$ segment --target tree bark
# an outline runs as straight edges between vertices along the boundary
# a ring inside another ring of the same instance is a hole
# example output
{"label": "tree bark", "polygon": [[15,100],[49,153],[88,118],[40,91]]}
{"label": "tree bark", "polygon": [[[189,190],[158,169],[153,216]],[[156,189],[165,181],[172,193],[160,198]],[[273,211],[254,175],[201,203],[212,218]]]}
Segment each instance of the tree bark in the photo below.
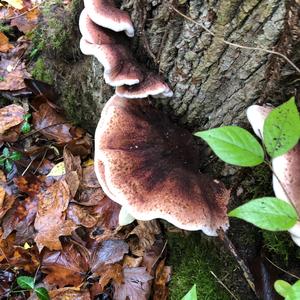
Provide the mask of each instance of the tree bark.
{"label": "tree bark", "polygon": [[[221,39],[247,46],[263,48],[274,50],[278,49],[286,55],[299,58],[295,45],[300,32],[297,23],[299,19],[299,7],[295,1],[269,0],[210,0],[202,1],[196,0],[186,1],[181,5],[177,5],[176,8],[197,22],[201,23],[216,35],[210,35],[199,26],[177,14],[172,8],[172,1],[139,0],[128,3],[122,1],[124,8],[130,12],[136,28],[136,36],[132,41],[132,48],[141,63],[162,75],[174,91],[174,97],[167,99],[160,99],[156,102],[171,116],[191,129],[212,127],[228,124],[237,124],[245,119],[245,109],[254,102],[272,100],[278,102],[285,101],[289,92],[286,87],[276,85],[282,78],[295,76],[295,70],[282,59],[263,51],[243,49],[225,44]],[[56,70],[60,70],[56,82],[63,94],[62,102],[69,115],[91,130],[96,126],[103,105],[114,91],[103,82],[101,65],[94,59],[76,54],[71,61],[53,56]],[[75,29],[76,44],[72,46],[78,47],[79,32]],[[61,84],[62,79],[67,82],[68,88]],[[270,97],[277,95],[275,99]],[[69,55],[64,53],[64,57]]]}

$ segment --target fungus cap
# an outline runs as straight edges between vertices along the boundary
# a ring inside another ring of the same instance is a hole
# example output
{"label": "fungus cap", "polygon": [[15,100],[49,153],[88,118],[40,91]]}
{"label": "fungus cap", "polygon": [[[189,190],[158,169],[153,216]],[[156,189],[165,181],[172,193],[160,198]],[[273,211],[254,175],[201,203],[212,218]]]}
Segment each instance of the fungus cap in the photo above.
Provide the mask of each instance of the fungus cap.
{"label": "fungus cap", "polygon": [[165,219],[179,228],[190,230],[201,230],[209,235],[216,235],[219,228],[227,229],[228,223],[226,208],[229,199],[230,193],[221,182],[212,179],[206,175],[199,173],[197,166],[199,157],[195,148],[191,134],[171,123],[167,117],[156,109],[145,99],[134,100],[122,98],[115,95],[105,104],[95,135],[95,162],[96,172],[100,182],[104,183],[112,195],[113,200],[120,204],[135,218],[141,220],[149,220],[157,218]]}
{"label": "fungus cap", "polygon": [[140,68],[131,55],[128,49],[124,46],[120,44],[111,44],[113,45],[106,44],[102,45],[92,44],[87,41],[83,38],[81,38],[80,43],[80,48],[83,54],[88,55],[92,55],[96,57],[99,62],[103,65],[104,69],[104,78],[106,83],[112,86],[131,85],[136,84],[143,80],[144,76]]}
{"label": "fungus cap", "polygon": [[115,2],[112,0],[84,0],[84,4],[86,9],[89,16],[93,21],[95,23],[101,26],[112,30],[116,32],[125,31],[126,35],[130,37],[134,37],[134,28],[132,22],[128,13],[117,8]]}
{"label": "fungus cap", "polygon": [[121,97],[130,98],[128,99],[141,98],[145,98],[149,96],[160,97],[172,97],[173,93],[169,87],[159,76],[149,72],[145,77],[143,81],[138,84],[130,86],[125,86],[127,85],[117,87],[116,90],[116,94]]}

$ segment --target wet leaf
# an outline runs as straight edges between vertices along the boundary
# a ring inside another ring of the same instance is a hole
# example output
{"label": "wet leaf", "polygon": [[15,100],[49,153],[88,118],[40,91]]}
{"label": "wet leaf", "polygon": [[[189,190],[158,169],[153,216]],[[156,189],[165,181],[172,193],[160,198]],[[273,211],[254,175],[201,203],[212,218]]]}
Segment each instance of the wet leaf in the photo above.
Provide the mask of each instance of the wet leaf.
{"label": "wet leaf", "polygon": [[82,283],[89,268],[88,259],[89,261],[88,251],[82,247],[73,243],[70,243],[63,246],[62,250],[52,252],[48,251],[44,254],[41,267],[43,271],[47,274],[45,281],[49,284],[53,284],[57,286],[62,287],[69,285],[74,286],[78,286]]}
{"label": "wet leaf", "polygon": [[94,227],[97,223],[97,218],[91,215],[90,211],[88,208],[75,204],[70,204],[67,211],[67,215],[68,219],[72,220],[76,225],[81,225],[87,228],[90,228]]}
{"label": "wet leaf", "polygon": [[103,266],[116,263],[121,261],[126,253],[128,253],[129,249],[129,248],[126,242],[122,240],[108,240],[106,241],[105,241],[98,247],[93,251],[91,262],[92,269],[91,269],[93,273],[97,273],[99,275],[101,274],[101,270]]}
{"label": "wet leaf", "polygon": [[34,225],[37,232],[35,240],[37,244],[40,252],[44,246],[52,250],[57,250],[61,249],[61,243],[59,239],[60,236],[64,236],[71,235],[72,231],[76,230],[76,225],[70,220],[65,219],[66,215],[66,211],[69,203],[70,197],[70,192],[67,183],[63,180],[61,180],[56,182],[45,191],[45,192],[38,194],[38,210]]}
{"label": "wet leaf", "polygon": [[76,300],[92,300],[91,296],[90,298],[90,293],[86,290],[82,290],[82,291],[78,288],[69,287],[67,288],[63,288],[55,290],[49,291],[49,295],[51,299],[52,300],[65,300],[69,299]]}
{"label": "wet leaf", "polygon": [[121,265],[119,264],[112,264],[114,265],[109,265],[103,268],[100,275],[99,283],[101,287],[101,292],[103,292],[105,287],[108,285],[111,280],[114,280],[116,283],[121,284],[122,284],[123,280],[123,269]]}
{"label": "wet leaf", "polygon": [[147,300],[149,295],[150,295],[151,285],[149,281],[153,278],[149,274],[144,267],[140,267],[136,268],[124,268],[123,273],[124,279],[124,283],[120,284],[114,282],[115,291],[114,298],[116,300],[126,300],[126,296],[127,297],[132,300]]}

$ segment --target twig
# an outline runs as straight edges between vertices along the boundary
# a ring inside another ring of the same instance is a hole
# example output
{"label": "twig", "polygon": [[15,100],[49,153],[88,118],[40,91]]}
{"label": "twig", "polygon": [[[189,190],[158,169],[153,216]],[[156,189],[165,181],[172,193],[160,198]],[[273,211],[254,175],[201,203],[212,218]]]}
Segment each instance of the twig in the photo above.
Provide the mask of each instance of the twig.
{"label": "twig", "polygon": [[226,40],[223,38],[216,36],[215,33],[207,28],[202,24],[194,20],[188,16],[184,14],[178,10],[172,5],[171,4],[171,8],[178,14],[184,18],[199,26],[208,33],[213,36],[220,41],[226,44],[237,48],[246,49],[250,50],[261,51],[279,56],[285,60],[299,73],[300,73],[300,69],[286,56],[283,54],[279,52],[263,48],[257,47],[246,46],[235,43],[230,42]]}
{"label": "twig", "polygon": [[161,257],[167,245],[167,242],[169,241],[166,240],[162,249],[159,255],[153,263],[152,262],[151,268],[153,268],[157,262]]}
{"label": "twig", "polygon": [[229,289],[215,274],[213,271],[210,271],[210,272],[220,285],[225,288],[225,289],[235,300],[239,300]]}
{"label": "twig", "polygon": [[243,272],[243,275],[248,284],[251,289],[255,294],[256,295],[255,285],[254,282],[253,277],[248,267],[244,261],[239,255],[235,247],[222,228],[217,231],[219,237],[230,252],[237,262],[240,268]]}
{"label": "twig", "polygon": [[267,257],[265,255],[265,259],[275,267],[285,273],[298,280],[300,279],[300,277],[297,276],[285,270],[279,266],[277,265],[273,262]]}

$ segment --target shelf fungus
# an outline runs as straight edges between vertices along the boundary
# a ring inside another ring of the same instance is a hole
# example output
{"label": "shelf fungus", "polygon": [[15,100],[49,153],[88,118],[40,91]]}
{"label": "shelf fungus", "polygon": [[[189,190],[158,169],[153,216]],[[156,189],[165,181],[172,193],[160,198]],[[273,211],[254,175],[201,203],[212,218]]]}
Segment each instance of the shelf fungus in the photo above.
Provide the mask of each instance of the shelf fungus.
{"label": "shelf fungus", "polygon": [[187,230],[201,230],[208,235],[215,236],[219,228],[228,229],[227,206],[231,192],[225,188],[224,184],[211,178],[205,174],[201,174],[198,169],[199,156],[191,134],[175,125],[161,112],[154,108],[148,100],[144,99],[135,100],[123,98],[115,95],[105,104],[95,135],[95,167],[97,176],[104,191],[116,202],[122,206],[122,215],[130,215],[139,220],[149,220],[159,218],[166,220],[178,227]]}
{"label": "shelf fungus", "polygon": [[83,54],[95,56],[99,62],[104,66],[104,78],[107,84],[117,87],[116,92],[117,95],[128,98],[144,98],[149,96],[164,97],[169,97],[173,95],[173,93],[169,87],[158,74],[156,75],[140,65],[134,57],[130,48],[130,44],[127,38],[122,33],[118,33],[102,27],[93,22],[90,16],[87,8],[85,8],[80,15],[79,28],[82,35],[82,38],[80,42],[80,48]]}
{"label": "shelf fungus", "polygon": [[112,86],[129,85],[137,84],[145,78],[140,67],[131,54],[126,37],[121,34],[113,32],[99,26],[92,22],[87,13],[85,8],[80,15],[79,26],[82,36],[83,36],[80,42],[80,48],[83,54],[95,56],[104,68],[104,78],[107,84]]}
{"label": "shelf fungus", "polygon": [[[300,216],[300,142],[296,146],[285,154],[272,159],[273,177],[273,189],[277,198],[293,204],[299,216]],[[263,128],[265,119],[272,109],[271,107],[265,107],[257,105],[252,105],[247,110],[247,117],[255,133],[259,138],[263,138]],[[300,247],[300,222],[297,222],[295,226],[290,229],[289,231],[294,242]]]}
{"label": "shelf fungus", "polygon": [[116,7],[114,0],[84,0],[84,4],[89,16],[93,21],[95,23],[101,26],[112,30],[116,32],[124,31],[128,37],[134,37],[134,28],[132,22],[128,13]]}

